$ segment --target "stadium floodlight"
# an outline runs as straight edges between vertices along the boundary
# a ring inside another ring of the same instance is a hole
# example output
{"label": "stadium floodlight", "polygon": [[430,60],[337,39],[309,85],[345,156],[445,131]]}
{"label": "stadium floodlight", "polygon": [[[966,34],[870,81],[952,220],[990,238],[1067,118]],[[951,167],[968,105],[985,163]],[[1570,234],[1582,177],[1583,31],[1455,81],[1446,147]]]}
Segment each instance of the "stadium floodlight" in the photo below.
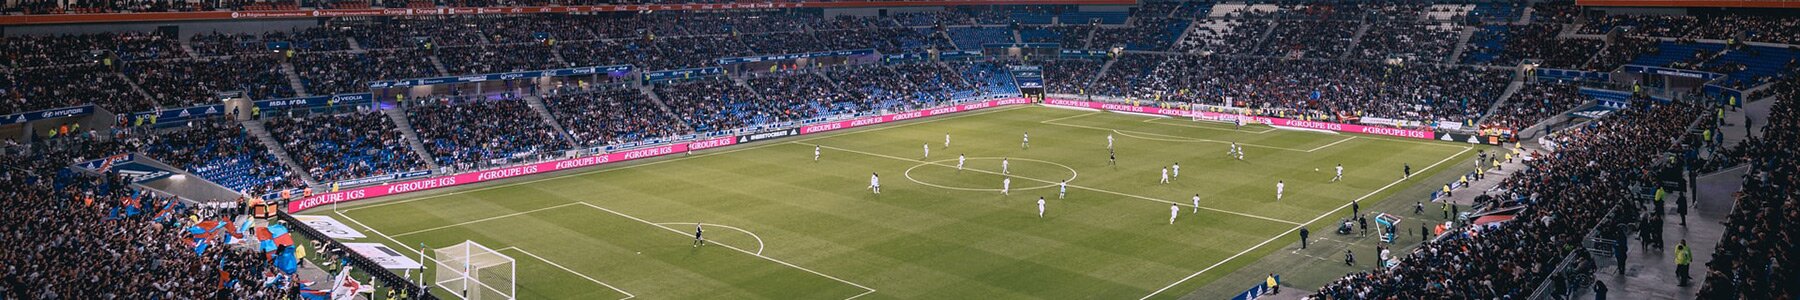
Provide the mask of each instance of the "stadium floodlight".
{"label": "stadium floodlight", "polygon": [[472,300],[491,299],[516,299],[516,260],[472,241],[466,241],[455,245],[433,250],[435,255],[431,260],[436,271],[433,283],[448,293],[464,299]]}

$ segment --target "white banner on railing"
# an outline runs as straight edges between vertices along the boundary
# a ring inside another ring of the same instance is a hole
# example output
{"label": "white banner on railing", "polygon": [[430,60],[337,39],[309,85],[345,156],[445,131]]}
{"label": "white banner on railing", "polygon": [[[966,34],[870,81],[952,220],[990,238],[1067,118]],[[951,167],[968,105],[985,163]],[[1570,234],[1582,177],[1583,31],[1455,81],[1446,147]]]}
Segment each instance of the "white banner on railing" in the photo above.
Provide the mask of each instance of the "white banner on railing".
{"label": "white banner on railing", "polygon": [[305,225],[314,229],[331,238],[341,240],[366,238],[367,236],[338,221],[331,217],[327,216],[299,215],[292,216]]}
{"label": "white banner on railing", "polygon": [[347,248],[368,258],[386,269],[421,269],[423,265],[404,254],[384,245],[377,243],[341,243]]}

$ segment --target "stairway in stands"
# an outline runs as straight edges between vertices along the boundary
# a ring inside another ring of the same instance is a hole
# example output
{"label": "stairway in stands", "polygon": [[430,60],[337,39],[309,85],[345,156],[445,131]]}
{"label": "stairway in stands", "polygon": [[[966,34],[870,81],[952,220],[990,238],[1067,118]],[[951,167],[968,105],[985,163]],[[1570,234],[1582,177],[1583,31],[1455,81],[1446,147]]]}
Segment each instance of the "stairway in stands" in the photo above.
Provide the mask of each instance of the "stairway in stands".
{"label": "stairway in stands", "polygon": [[684,132],[690,132],[694,130],[692,126],[685,121],[687,120],[683,118],[672,109],[662,100],[658,94],[654,93],[652,88],[647,85],[641,85],[637,87],[642,95],[643,95],[657,106],[658,110],[674,120],[683,121],[678,123],[682,126],[681,131]]}
{"label": "stairway in stands", "polygon": [[388,109],[383,111],[395,124],[397,129],[402,133],[404,138],[409,144],[411,149],[429,165],[433,169],[440,169],[442,168],[431,154],[425,144],[410,123],[403,109]]}
{"label": "stairway in stands", "polygon": [[295,67],[289,62],[284,61],[280,65],[282,71],[288,80],[291,87],[295,92],[297,97],[309,97],[311,95],[304,85],[302,80],[299,78]]}
{"label": "stairway in stands", "polygon": [[448,70],[437,56],[433,55],[427,57],[438,74],[449,74]]}
{"label": "stairway in stands", "polygon": [[1477,26],[1461,26],[1462,30],[1459,31],[1459,38],[1455,48],[1450,56],[1446,58],[1442,63],[1450,64],[1454,64],[1460,61],[1462,54],[1466,51],[1473,36],[1476,31],[1481,30],[1481,28]]}
{"label": "stairway in stands", "polygon": [[1482,116],[1475,124],[1477,127],[1486,122],[1488,118],[1494,115],[1502,107],[1504,107],[1517,92],[1522,89],[1525,79],[1519,76],[1515,76],[1514,80],[1511,81],[1504,91],[1499,97],[1486,111]]}
{"label": "stairway in stands", "polygon": [[260,142],[285,166],[289,168],[292,174],[296,174],[309,186],[320,186],[320,183],[309,174],[305,168],[300,165],[291,157],[282,144],[272,136],[266,128],[261,120],[255,119],[239,122],[246,130],[250,134]]}
{"label": "stairway in stands", "polygon": [[574,140],[574,136],[561,125],[550,111],[546,103],[540,96],[534,95],[523,97],[528,106],[540,116],[542,121],[544,122],[557,132],[572,148],[580,148],[583,143]]}
{"label": "stairway in stands", "polygon": [[1360,39],[1364,37],[1372,25],[1366,22],[1360,22],[1358,28],[1353,36],[1348,42],[1349,48],[1345,51],[1339,54],[1336,58],[1339,59],[1346,59],[1354,52],[1358,50],[1358,46],[1360,46]]}

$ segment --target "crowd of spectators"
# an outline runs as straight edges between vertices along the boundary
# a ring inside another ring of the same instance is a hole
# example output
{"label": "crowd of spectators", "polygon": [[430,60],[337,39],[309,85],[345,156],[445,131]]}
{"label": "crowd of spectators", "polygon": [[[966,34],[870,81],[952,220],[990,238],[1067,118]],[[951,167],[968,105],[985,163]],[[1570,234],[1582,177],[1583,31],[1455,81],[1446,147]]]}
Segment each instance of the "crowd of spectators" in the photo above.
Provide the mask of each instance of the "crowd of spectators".
{"label": "crowd of spectators", "polygon": [[562,127],[570,132],[569,137],[582,146],[597,146],[676,136],[686,133],[682,124],[663,111],[640,91],[634,88],[613,86],[592,88],[588,90],[568,90],[543,97],[545,105],[549,106],[554,117],[561,122]]}
{"label": "crowd of spectators", "polygon": [[867,110],[848,94],[837,92],[832,83],[806,69],[797,71],[782,71],[757,75],[746,80],[747,86],[763,100],[751,104],[749,108],[757,114],[752,118],[752,123],[762,123],[795,120],[840,111],[854,112]]}
{"label": "crowd of spectators", "polygon": [[752,118],[758,113],[752,108],[758,101],[752,92],[735,84],[731,79],[723,77],[711,77],[682,81],[658,83],[654,84],[653,90],[669,107],[676,115],[697,132],[701,133],[740,128],[752,124]]}
{"label": "crowd of spectators", "polygon": [[1349,274],[1319,289],[1312,299],[1388,299],[1461,298],[1504,299],[1530,296],[1565,256],[1581,247],[1586,235],[1602,223],[1603,218],[1632,195],[1630,187],[1653,184],[1655,180],[1644,168],[1664,159],[1662,153],[1676,146],[1671,136],[1677,136],[1700,114],[1700,110],[1684,104],[1660,106],[1622,110],[1605,119],[1566,131],[1550,138],[1557,146],[1554,153],[1525,162],[1526,166],[1500,183],[1498,198],[1512,206],[1524,206],[1514,216],[1514,220],[1480,228],[1477,235],[1456,229],[1440,239],[1426,242],[1407,255],[1400,256],[1398,265]]}
{"label": "crowd of spectators", "polygon": [[[1299,64],[1276,58],[1236,58],[1215,56],[1206,58],[1183,57],[1167,58],[1160,66],[1140,67],[1166,69],[1135,73],[1110,74],[1097,81],[1091,90],[1103,95],[1136,97],[1142,99],[1160,98],[1166,101],[1226,103],[1236,106],[1276,110],[1306,111],[1346,117],[1377,117],[1408,120],[1433,120],[1461,122],[1478,118],[1504,89],[1510,78],[1508,70],[1432,64],[1393,64],[1365,61],[1316,61]],[[1120,60],[1112,68],[1120,69],[1125,60]],[[1157,74],[1149,77],[1135,74]]]}
{"label": "crowd of spectators", "polygon": [[[1731,155],[1731,160],[1748,164],[1741,191],[1734,193],[1733,211],[1728,215],[1723,238],[1715,249],[1697,297],[1704,299],[1788,299],[1800,297],[1800,279],[1794,263],[1800,259],[1800,227],[1794,223],[1800,220],[1800,159],[1800,153],[1793,145],[1800,144],[1800,102],[1800,79],[1790,78],[1769,88],[1770,101],[1774,101],[1767,120],[1745,120],[1764,124],[1760,135],[1746,138]],[[1753,125],[1732,120],[1723,120],[1743,126]]]}
{"label": "crowd of spectators", "polygon": [[1161,18],[1139,18],[1135,26],[1119,28],[1097,28],[1093,34],[1092,47],[1099,48],[1107,48],[1120,47],[1126,50],[1143,51],[1166,51],[1180,36],[1182,32],[1188,28],[1188,20]]}
{"label": "crowd of spectators", "polygon": [[199,56],[241,55],[290,51],[336,51],[349,50],[348,37],[329,27],[314,27],[287,31],[272,31],[259,34],[211,32],[193,35],[190,39],[189,45]]}
{"label": "crowd of spectators", "polygon": [[[1491,63],[1502,65],[1517,64],[1522,59],[1529,58],[1542,59],[1541,67],[1565,69],[1573,69],[1586,65],[1592,56],[1604,46],[1604,40],[1580,38],[1560,39],[1556,38],[1562,30],[1563,24],[1534,23],[1529,25],[1513,25],[1486,27],[1472,38],[1464,57],[1485,53],[1497,56]],[[1495,38],[1501,41],[1497,48],[1481,41]],[[1489,28],[1501,29],[1495,31]]]}
{"label": "crowd of spectators", "polygon": [[[263,253],[221,245],[197,251],[187,228],[199,221],[241,216],[241,211],[212,209],[152,193],[138,193],[129,188],[130,180],[117,171],[95,175],[65,170],[71,164],[140,149],[146,142],[131,136],[81,135],[34,143],[32,154],[0,154],[0,186],[0,196],[9,199],[0,205],[0,221],[5,237],[0,263],[9,266],[0,270],[0,297],[15,299],[277,299],[292,292],[294,281],[263,281],[278,271]],[[176,140],[160,140],[149,144],[180,142]]]}
{"label": "crowd of spectators", "polygon": [[172,166],[178,167],[232,190],[257,195],[294,185],[296,176],[290,176],[287,168],[280,167],[273,153],[236,123],[221,119],[192,121],[180,128],[148,136],[143,148],[145,154]]}
{"label": "crowd of spectators", "polygon": [[1554,83],[1534,81],[1530,81],[1519,90],[1501,107],[1494,111],[1494,115],[1488,117],[1484,126],[1516,130],[1522,130],[1538,122],[1575,107],[1587,101],[1590,97],[1580,93],[1577,86],[1560,82]]}
{"label": "crowd of spectators", "polygon": [[265,126],[277,141],[286,149],[289,156],[317,180],[324,183],[424,169],[428,166],[410,147],[403,134],[388,116],[378,112],[357,111],[340,114],[308,116],[304,118],[268,118]]}
{"label": "crowd of spectators", "polygon": [[159,33],[150,33],[126,31],[84,34],[48,35],[14,35],[0,36],[0,66],[19,68],[61,65],[101,63],[103,59],[109,58],[126,61],[186,57],[186,52],[180,47],[178,39]]}
{"label": "crowd of spectators", "polygon": [[1284,21],[1277,26],[1260,48],[1254,54],[1258,55],[1303,58],[1335,58],[1349,50],[1352,45],[1351,41],[1361,23],[1349,21]]}
{"label": "crowd of spectators", "polygon": [[1460,27],[1450,27],[1446,30],[1436,24],[1397,21],[1395,22],[1373,22],[1361,38],[1349,58],[1374,60],[1392,57],[1408,58],[1433,62],[1444,62],[1444,58],[1450,56],[1456,47],[1460,34],[1455,30],[1467,30]]}
{"label": "crowd of spectators", "polygon": [[1141,85],[1139,84],[1158,79],[1147,78],[1151,73],[1162,64],[1168,60],[1169,56],[1154,54],[1124,54],[1118,58],[1088,86],[1089,93],[1104,95],[1128,96],[1149,99],[1155,97],[1156,93],[1149,93],[1138,88],[1152,88],[1147,84]]}
{"label": "crowd of spectators", "polygon": [[[936,76],[943,73],[901,73],[880,64],[868,64],[829,69],[824,75],[836,81],[852,99],[859,99],[866,102],[869,108],[874,109],[889,107],[918,107],[926,103],[936,102],[934,94],[944,93],[941,77]],[[916,64],[905,66],[913,68],[929,68],[934,66]],[[932,85],[938,89],[932,92],[926,92],[925,85]]]}
{"label": "crowd of spectators", "polygon": [[371,51],[363,53],[336,53],[304,54],[296,56],[290,62],[305,88],[311,95],[326,95],[369,91],[368,82],[375,81],[435,77],[440,75],[430,61],[427,53],[416,51],[397,50],[393,51]]}
{"label": "crowd of spectators", "polygon": [[440,48],[434,53],[449,74],[483,74],[557,69],[567,67],[567,65],[558,61],[552,47],[539,44],[514,44],[510,45],[493,45],[474,47],[450,47]]}
{"label": "crowd of spectators", "polygon": [[115,112],[132,112],[145,111],[157,106],[155,102],[133,91],[125,81],[110,69],[100,65],[72,65],[24,70],[0,68],[0,114],[7,114],[76,106],[91,103]]}
{"label": "crowd of spectators", "polygon": [[409,121],[438,165],[465,169],[561,155],[560,150],[568,149],[566,141],[521,99],[508,95],[485,95],[481,96],[444,96],[415,100],[406,110]]}
{"label": "crowd of spectators", "polygon": [[161,100],[159,104],[166,108],[186,107],[191,105],[217,103],[224,93],[239,92],[242,96],[257,100],[295,97],[296,93],[276,58],[265,56],[241,56],[237,57],[223,57],[197,60],[145,61],[126,64],[121,72],[152,97]]}

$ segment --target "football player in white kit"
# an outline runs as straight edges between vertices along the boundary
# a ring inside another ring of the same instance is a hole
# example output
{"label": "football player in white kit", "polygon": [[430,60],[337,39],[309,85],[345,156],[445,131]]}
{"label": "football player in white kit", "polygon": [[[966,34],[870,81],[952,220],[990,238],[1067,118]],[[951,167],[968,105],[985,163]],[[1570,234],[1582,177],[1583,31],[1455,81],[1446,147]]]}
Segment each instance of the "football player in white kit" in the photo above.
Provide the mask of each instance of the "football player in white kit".
{"label": "football player in white kit", "polygon": [[1330,181],[1335,182],[1339,181],[1343,178],[1342,177],[1343,168],[1341,164],[1338,164],[1335,168],[1336,174],[1332,180]]}
{"label": "football player in white kit", "polygon": [[1107,137],[1107,148],[1109,151],[1113,150],[1114,140],[1114,139],[1113,135],[1109,134]]}
{"label": "football player in white kit", "polygon": [[1161,169],[1161,170],[1160,184],[1165,184],[1169,183],[1169,168],[1165,167]]}
{"label": "football player in white kit", "polygon": [[1200,198],[1199,194],[1195,194],[1192,199],[1193,204],[1194,208],[1192,212],[1197,213],[1200,206],[1199,201],[1200,203]]}
{"label": "football player in white kit", "polygon": [[1002,174],[1004,175],[1008,175],[1010,174],[1009,169],[1009,158],[1003,158],[1002,167]]}
{"label": "football player in white kit", "polygon": [[1023,134],[1022,138],[1021,149],[1028,149],[1029,147],[1029,133],[1027,132]]}
{"label": "football player in white kit", "polygon": [[946,133],[945,136],[944,143],[944,147],[947,148],[950,146],[951,139],[950,134]]}
{"label": "football player in white kit", "polygon": [[1169,224],[1173,224],[1179,214],[1179,208],[1177,204],[1171,203]]}
{"label": "football player in white kit", "polygon": [[869,189],[870,189],[876,194],[880,194],[880,179],[878,173],[872,173]]}
{"label": "football player in white kit", "polygon": [[1176,162],[1172,167],[1172,176],[1170,177],[1178,179],[1179,177],[1180,171],[1180,167],[1179,162]]}
{"label": "football player in white kit", "polygon": [[1067,185],[1067,180],[1065,179],[1059,183],[1059,199],[1064,199],[1066,195]]}
{"label": "football player in white kit", "polygon": [[959,154],[959,156],[957,160],[957,164],[956,166],[959,173],[963,170],[966,158],[963,154]]}
{"label": "football player in white kit", "polygon": [[813,159],[816,163],[819,160],[820,156],[820,146],[815,146]]}
{"label": "football player in white kit", "polygon": [[1037,202],[1038,208],[1038,216],[1042,219],[1045,211],[1045,199],[1042,197],[1040,197]]}
{"label": "football player in white kit", "polygon": [[1003,179],[1003,186],[1000,192],[1004,195],[1009,195],[1010,183],[1011,182],[1010,177]]}
{"label": "football player in white kit", "polygon": [[1277,190],[1277,200],[1281,200],[1285,186],[1284,182],[1279,180],[1276,186]]}
{"label": "football player in white kit", "polygon": [[929,147],[928,143],[926,144],[922,144],[923,153],[923,157],[928,158],[930,153]]}

